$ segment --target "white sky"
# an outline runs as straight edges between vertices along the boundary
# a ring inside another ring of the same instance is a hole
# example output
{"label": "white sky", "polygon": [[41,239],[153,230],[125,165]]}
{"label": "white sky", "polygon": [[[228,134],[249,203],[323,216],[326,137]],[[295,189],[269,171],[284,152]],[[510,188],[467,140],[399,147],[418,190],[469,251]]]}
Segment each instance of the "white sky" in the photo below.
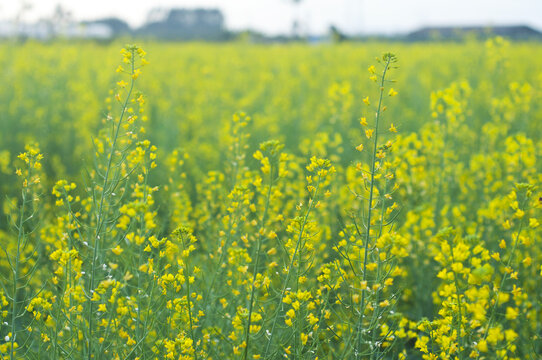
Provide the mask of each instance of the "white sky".
{"label": "white sky", "polygon": [[31,4],[31,9],[25,12],[24,19],[31,21],[51,14],[57,4],[61,4],[65,9],[70,10],[77,20],[86,20],[109,16],[121,17],[135,27],[144,23],[148,11],[155,7],[219,7],[224,13],[228,28],[236,30],[250,28],[274,34],[291,32],[293,18],[299,18],[304,31],[313,34],[324,33],[332,23],[348,33],[392,33],[409,31],[425,25],[495,25],[526,24],[542,30],[542,0],[354,0],[305,0],[297,7],[292,6],[291,0],[124,0],[0,0],[0,20],[13,19],[24,1]]}

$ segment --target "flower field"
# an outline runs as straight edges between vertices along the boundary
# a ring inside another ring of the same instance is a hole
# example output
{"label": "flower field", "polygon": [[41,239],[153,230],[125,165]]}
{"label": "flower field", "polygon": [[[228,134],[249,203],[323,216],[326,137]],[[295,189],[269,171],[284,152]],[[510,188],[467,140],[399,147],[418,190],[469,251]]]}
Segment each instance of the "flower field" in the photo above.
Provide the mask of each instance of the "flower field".
{"label": "flower field", "polygon": [[542,43],[512,43],[497,37],[486,42],[408,44],[375,42],[328,45],[286,44],[281,45],[169,43],[135,45],[78,43],[0,43],[0,330],[0,359],[542,359],[542,62]]}

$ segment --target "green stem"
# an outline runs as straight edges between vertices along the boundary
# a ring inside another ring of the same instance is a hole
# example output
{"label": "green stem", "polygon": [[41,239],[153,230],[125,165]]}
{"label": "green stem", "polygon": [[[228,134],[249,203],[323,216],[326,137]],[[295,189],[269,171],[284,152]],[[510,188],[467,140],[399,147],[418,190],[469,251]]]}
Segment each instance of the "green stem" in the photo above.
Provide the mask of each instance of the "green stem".
{"label": "green stem", "polygon": [[[499,296],[502,289],[504,285],[508,275],[505,270],[499,287],[495,296],[495,302],[490,314],[490,317],[487,324],[484,334],[483,339],[486,339],[488,335],[488,332],[491,326],[496,313],[496,310],[499,304]],[[510,256],[507,262],[506,268],[509,268],[511,263],[513,259],[514,254],[518,244],[520,235],[523,228],[523,222],[520,222],[517,233],[512,249]]]}
{"label": "green stem", "polygon": [[[131,85],[126,98],[123,104],[119,121],[115,124],[112,145],[108,157],[107,165],[101,192],[100,202],[97,215],[97,223],[94,238],[94,248],[89,285],[87,293],[88,299],[88,345],[88,354],[87,358],[90,360],[94,357],[92,355],[93,337],[93,311],[92,292],[94,288],[95,274],[98,252],[100,244],[100,235],[103,225],[105,222],[103,218],[104,214],[104,201],[107,191],[107,186],[109,181],[109,177],[112,166],[113,158],[115,154],[117,142],[121,126],[135,83],[135,80],[132,76]],[[132,49],[131,74],[134,74],[135,66],[135,62],[134,57],[136,52]]]}
{"label": "green stem", "polygon": [[[138,266],[136,270],[137,278],[137,287],[138,291],[137,306],[137,314],[136,337],[136,343],[139,344],[141,336],[141,321],[142,291],[140,291],[141,287],[141,273],[139,270],[141,263],[143,255],[143,242],[139,247],[138,262]],[[143,204],[147,205],[148,197],[147,189],[148,181],[148,170],[144,171],[143,198]],[[145,226],[144,215],[140,214],[139,220],[140,226],[139,231],[139,235],[142,236],[146,232]],[[141,350],[140,352],[145,360],[145,356]],[[147,163],[146,169],[150,169]]]}
{"label": "green stem", "polygon": [[24,228],[24,219],[26,200],[26,194],[23,188],[22,195],[22,202],[19,215],[18,236],[15,264],[13,270],[13,279],[12,308],[11,333],[10,342],[11,346],[10,351],[10,360],[14,360],[14,347],[16,335],[16,327],[15,323],[17,318],[17,296],[19,273],[20,252],[20,248],[21,244],[24,240],[25,235]]}
{"label": "green stem", "polygon": [[[192,342],[194,348],[194,352],[195,360],[198,360],[197,349],[197,343],[194,334],[193,329],[192,310],[192,306],[190,298],[190,264],[189,260],[191,255],[188,255],[185,261],[186,265],[185,267],[186,271],[186,279],[187,289],[186,293],[188,308],[187,307],[189,318],[190,334]],[[190,241],[185,245],[184,239],[181,234],[181,236],[183,243],[183,247],[188,250],[190,246]]]}
{"label": "green stem", "polygon": [[269,186],[267,194],[265,207],[260,224],[258,233],[257,248],[255,256],[255,262],[254,266],[252,279],[250,300],[249,307],[247,324],[245,338],[245,347],[243,355],[243,360],[247,360],[250,338],[251,316],[252,314],[255,295],[255,284],[259,266],[260,255],[262,243],[262,235],[261,233],[264,228],[270,202],[273,180],[272,176],[273,172],[273,167],[271,167],[270,174]]}
{"label": "green stem", "polygon": [[[366,281],[368,254],[373,206],[372,205],[374,193],[374,189],[375,171],[378,140],[378,131],[381,112],[384,88],[385,77],[389,67],[391,59],[388,58],[383,71],[380,86],[380,93],[378,106],[376,114],[375,131],[373,150],[372,156],[371,177],[367,221],[364,248],[363,277],[363,281]],[[359,359],[361,355],[362,339],[361,333],[363,324],[364,310],[367,290],[363,288],[357,327],[357,341],[355,353],[356,359]]]}
{"label": "green stem", "polygon": [[[459,283],[457,273],[452,269],[454,276],[454,282],[456,289],[456,298],[458,310],[458,319],[456,329],[457,333],[457,337],[459,357],[461,360],[462,344],[462,337],[461,333],[462,327],[462,317],[461,300],[461,296],[459,292]],[[449,244],[451,251],[452,265],[455,261],[453,250],[453,244]]]}
{"label": "green stem", "polygon": [[284,296],[289,283],[290,278],[295,260],[301,244],[302,238],[304,231],[308,218],[316,200],[320,185],[321,180],[320,176],[319,176],[316,188],[315,187],[314,195],[309,203],[309,205],[301,226],[295,249],[289,265],[287,274],[283,288],[282,288],[280,297],[278,303],[278,308],[274,318],[271,330],[271,334],[266,346],[264,354],[263,359],[267,359],[267,356],[275,334],[275,329],[277,324],[278,318],[281,312],[282,305]]}

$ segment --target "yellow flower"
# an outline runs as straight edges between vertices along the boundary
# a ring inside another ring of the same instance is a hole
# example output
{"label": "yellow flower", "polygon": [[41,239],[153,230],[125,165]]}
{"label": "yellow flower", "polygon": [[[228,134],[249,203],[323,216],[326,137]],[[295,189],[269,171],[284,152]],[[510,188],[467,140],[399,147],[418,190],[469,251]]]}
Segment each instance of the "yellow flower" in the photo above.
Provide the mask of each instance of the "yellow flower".
{"label": "yellow flower", "polygon": [[372,136],[374,132],[374,130],[372,129],[367,129],[366,131],[365,129],[365,134],[368,139],[370,139]]}
{"label": "yellow flower", "polygon": [[363,101],[366,105],[370,105],[369,97],[368,96],[364,98]]}
{"label": "yellow flower", "polygon": [[514,330],[510,329],[506,330],[505,331],[505,337],[508,342],[511,342],[517,339],[518,335]]}
{"label": "yellow flower", "polygon": [[503,339],[504,337],[500,328],[492,328],[488,330],[487,341],[488,342],[493,345],[494,345],[499,341]]}
{"label": "yellow flower", "polygon": [[292,309],[291,309],[285,314],[291,318],[295,318],[295,311]]}
{"label": "yellow flower", "polygon": [[477,349],[481,352],[486,352],[488,351],[488,347],[487,342],[486,340],[481,340],[477,345]]}
{"label": "yellow flower", "polygon": [[397,95],[399,93],[396,91],[392,88],[391,88],[388,93],[389,96],[392,97]]}
{"label": "yellow flower", "polygon": [[390,305],[389,299],[388,301],[387,299],[379,303],[379,306],[382,307],[386,307]]}
{"label": "yellow flower", "polygon": [[304,333],[301,333],[300,337],[301,339],[302,344],[305,345],[306,345],[306,344],[308,340],[308,335]]}
{"label": "yellow flower", "polygon": [[511,320],[515,320],[519,314],[519,311],[516,309],[518,308],[507,307],[506,312],[506,319]]}
{"label": "yellow flower", "polygon": [[391,132],[396,133],[397,131],[397,130],[393,123],[391,123],[389,130]]}
{"label": "yellow flower", "polygon": [[114,248],[110,250],[116,255],[120,255],[124,250],[119,246],[121,245],[118,245]]}
{"label": "yellow flower", "polygon": [[133,80],[134,79],[137,79],[141,73],[141,70],[140,69],[136,69],[132,75]]}

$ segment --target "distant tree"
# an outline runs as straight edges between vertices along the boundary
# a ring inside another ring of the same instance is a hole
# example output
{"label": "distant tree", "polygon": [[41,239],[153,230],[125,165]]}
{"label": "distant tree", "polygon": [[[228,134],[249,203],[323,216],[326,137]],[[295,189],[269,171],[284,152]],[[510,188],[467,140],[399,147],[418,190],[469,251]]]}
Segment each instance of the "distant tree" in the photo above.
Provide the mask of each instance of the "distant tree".
{"label": "distant tree", "polygon": [[23,0],[21,1],[20,2],[20,6],[15,16],[15,21],[17,22],[21,22],[23,19],[26,13],[33,8],[33,4],[29,1],[27,0]]}
{"label": "distant tree", "polygon": [[147,24],[165,21],[169,13],[169,10],[165,8],[159,7],[157,7],[150,10],[147,15],[146,21],[145,23]]}
{"label": "distant tree", "polygon": [[332,42],[337,43],[341,42],[347,39],[347,36],[339,30],[336,26],[332,25],[331,25],[329,29],[329,34],[331,38]]}
{"label": "distant tree", "polygon": [[61,4],[57,4],[53,12],[53,13],[48,21],[51,29],[54,36],[65,35],[68,28],[74,21],[72,13],[68,9],[64,8]]}
{"label": "distant tree", "polygon": [[152,10],[148,17],[149,19],[156,20],[147,23],[136,31],[139,35],[171,40],[224,40],[227,36],[224,24],[224,17],[221,11],[217,9],[170,9],[166,16],[162,11]]}
{"label": "distant tree", "polygon": [[127,22],[121,19],[113,17],[105,18],[92,21],[83,22],[83,24],[102,24],[108,26],[112,31],[114,37],[124,36],[130,34],[132,30],[130,26],[129,26]]}
{"label": "distant tree", "polygon": [[24,38],[22,26],[23,26],[24,18],[27,13],[31,10],[33,6],[31,2],[27,0],[21,0],[20,2],[20,6],[15,15],[14,22],[16,29],[16,34],[15,38],[19,38],[21,40]]}
{"label": "distant tree", "polygon": [[52,22],[58,25],[62,26],[67,24],[73,21],[73,16],[71,12],[63,7],[61,4],[57,4],[54,10],[53,14],[51,18]]}

